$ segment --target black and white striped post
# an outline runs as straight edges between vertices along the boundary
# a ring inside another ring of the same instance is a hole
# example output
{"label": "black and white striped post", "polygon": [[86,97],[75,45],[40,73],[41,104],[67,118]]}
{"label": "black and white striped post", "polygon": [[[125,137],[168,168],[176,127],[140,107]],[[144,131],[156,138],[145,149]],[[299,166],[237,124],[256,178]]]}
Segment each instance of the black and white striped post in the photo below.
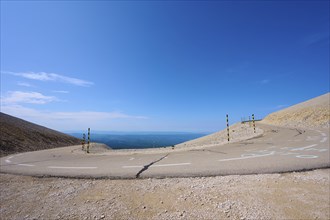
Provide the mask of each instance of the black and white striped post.
{"label": "black and white striped post", "polygon": [[85,149],[85,139],[86,141],[85,133],[83,133],[82,146],[82,148],[83,152]]}
{"label": "black and white striped post", "polygon": [[87,149],[87,153],[89,153],[90,143],[90,128],[88,128],[88,140]]}
{"label": "black and white striped post", "polygon": [[255,121],[254,114],[252,114],[252,118],[253,122],[254,133],[256,133]]}
{"label": "black and white striped post", "polygon": [[227,131],[227,135],[228,143],[230,141],[229,130],[229,125],[228,114],[226,114],[226,119]]}

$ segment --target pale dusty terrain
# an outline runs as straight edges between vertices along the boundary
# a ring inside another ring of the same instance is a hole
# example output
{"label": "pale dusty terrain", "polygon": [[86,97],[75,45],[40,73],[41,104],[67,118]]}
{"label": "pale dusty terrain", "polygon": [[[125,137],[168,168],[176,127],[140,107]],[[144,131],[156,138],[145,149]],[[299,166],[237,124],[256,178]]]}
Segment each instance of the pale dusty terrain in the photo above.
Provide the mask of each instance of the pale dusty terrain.
{"label": "pale dusty terrain", "polygon": [[277,112],[271,114],[266,117],[263,121],[265,123],[280,126],[292,127],[305,128],[319,128],[317,127],[325,128],[329,128],[330,122],[330,93],[325,94],[313,99],[298,104]]}
{"label": "pale dusty terrain", "polygon": [[133,219],[330,219],[330,187],[329,183],[330,169],[305,172],[295,173],[255,175],[237,176],[227,176],[200,178],[143,179],[133,180],[105,180],[46,178],[38,178],[0,174],[1,193],[0,210],[1,219]]}

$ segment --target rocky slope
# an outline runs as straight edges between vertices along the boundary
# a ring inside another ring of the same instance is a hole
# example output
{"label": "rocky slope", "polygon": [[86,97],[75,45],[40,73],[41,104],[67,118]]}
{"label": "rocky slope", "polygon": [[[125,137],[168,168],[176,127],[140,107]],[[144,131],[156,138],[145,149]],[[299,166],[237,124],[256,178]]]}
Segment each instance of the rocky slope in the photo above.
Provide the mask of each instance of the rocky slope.
{"label": "rocky slope", "polygon": [[3,156],[14,153],[32,151],[53,148],[74,145],[80,144],[82,142],[78,139],[73,137],[47,128],[42,126],[37,125],[15,117],[2,113],[0,113],[0,156]]}
{"label": "rocky slope", "polygon": [[290,107],[277,112],[270,114],[261,122],[274,125],[290,127],[307,128],[318,128],[316,127],[325,128],[329,128],[330,122],[330,93],[328,93],[309,100]]}

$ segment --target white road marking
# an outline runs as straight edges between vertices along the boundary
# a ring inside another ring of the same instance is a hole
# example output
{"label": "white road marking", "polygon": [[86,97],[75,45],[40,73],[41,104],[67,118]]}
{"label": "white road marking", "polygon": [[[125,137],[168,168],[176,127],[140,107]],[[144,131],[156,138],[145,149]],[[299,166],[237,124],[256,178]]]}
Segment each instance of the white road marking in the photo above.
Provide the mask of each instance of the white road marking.
{"label": "white road marking", "polygon": [[310,159],[318,158],[318,156],[312,155],[298,155],[295,157],[299,158],[303,158]]}
{"label": "white road marking", "polygon": [[323,143],[326,142],[328,138],[327,137],[323,137],[323,139],[319,142]]}
{"label": "white road marking", "polygon": [[49,166],[46,168],[55,169],[96,169],[99,167],[67,167],[53,166]]}
{"label": "white road marking", "polygon": [[298,153],[286,152],[279,155],[287,156],[285,155],[291,155],[300,154]]}
{"label": "white road marking", "polygon": [[129,159],[130,161],[135,159],[136,158],[132,157]]}
{"label": "white road marking", "polygon": [[[159,164],[149,166],[151,167],[161,167],[176,166],[180,166],[191,165],[191,163],[178,163],[176,164]],[[142,168],[145,166],[138,165],[135,165],[131,166],[122,166],[122,168]]]}
{"label": "white road marking", "polygon": [[32,167],[36,165],[28,164],[18,164],[16,165],[23,166]]}
{"label": "white road marking", "polygon": [[323,137],[328,136],[324,133],[321,133],[321,134]]}
{"label": "white road marking", "polygon": [[122,168],[143,168],[143,166],[135,165],[137,166],[122,166]]}
{"label": "white road marking", "polygon": [[191,163],[179,163],[177,164],[165,164],[153,165],[150,167],[161,167],[174,166],[178,166],[191,165]]}
{"label": "white road marking", "polygon": [[5,161],[7,163],[11,163],[11,160],[9,160],[13,158],[13,156],[8,157]]}
{"label": "white road marking", "polygon": [[295,148],[294,148],[289,151],[294,151],[303,150],[314,147],[315,146],[317,146],[317,144],[312,144],[314,145],[305,146],[307,147]]}
{"label": "white road marking", "polygon": [[232,158],[217,160],[221,162],[227,161],[238,160],[247,159],[261,157],[269,156],[274,155],[275,152],[273,150],[272,152],[268,154],[256,155],[241,157],[236,158]]}

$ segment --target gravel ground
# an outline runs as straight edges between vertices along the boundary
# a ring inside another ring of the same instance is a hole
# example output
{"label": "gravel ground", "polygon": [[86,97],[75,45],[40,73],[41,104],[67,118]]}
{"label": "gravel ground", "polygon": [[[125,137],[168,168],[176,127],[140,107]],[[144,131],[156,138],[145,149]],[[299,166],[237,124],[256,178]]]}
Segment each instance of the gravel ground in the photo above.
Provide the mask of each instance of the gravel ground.
{"label": "gravel ground", "polygon": [[330,168],[312,171],[296,173],[273,174],[195,178],[143,179],[128,180],[86,179],[40,178],[0,174],[1,194],[0,220],[13,219],[330,219]]}

